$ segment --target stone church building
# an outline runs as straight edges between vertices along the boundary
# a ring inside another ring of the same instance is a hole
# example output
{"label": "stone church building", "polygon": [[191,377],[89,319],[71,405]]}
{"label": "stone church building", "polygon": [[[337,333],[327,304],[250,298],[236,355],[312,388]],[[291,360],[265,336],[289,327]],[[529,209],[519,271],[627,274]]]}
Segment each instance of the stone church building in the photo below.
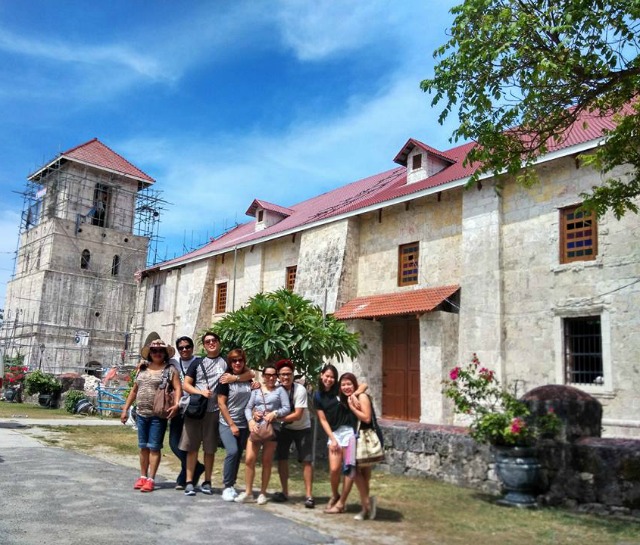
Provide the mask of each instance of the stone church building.
{"label": "stone church building", "polygon": [[610,213],[599,219],[579,210],[580,194],[601,182],[600,174],[581,164],[578,155],[591,152],[602,140],[602,130],[612,126],[612,119],[592,117],[583,119],[535,165],[541,182],[529,190],[507,180],[499,197],[495,190],[496,180],[487,175],[475,188],[464,189],[472,171],[462,163],[470,144],[442,151],[412,138],[389,156],[398,166],[294,205],[284,206],[261,200],[267,194],[247,203],[246,213],[251,219],[195,251],[145,270],[139,290],[134,334],[138,340],[154,330],[166,339],[195,334],[245,303],[254,294],[286,287],[322,306],[360,334],[364,351],[359,357],[342,365],[342,370],[352,370],[369,384],[378,411],[384,418],[433,424],[454,424],[453,412],[441,393],[441,382],[455,365],[468,362],[475,352],[484,366],[494,369],[502,382],[515,386],[518,395],[543,384],[571,384],[595,396],[604,405],[604,434],[640,437],[640,336],[640,248],[638,244],[640,217],[630,213],[618,222]]}
{"label": "stone church building", "polygon": [[128,357],[137,288],[134,273],[146,267],[150,225],[154,223],[158,213],[152,206],[159,200],[148,192],[154,180],[97,139],[92,140],[62,153],[29,176],[25,192],[19,244],[14,275],[7,287],[4,321],[0,330],[0,348],[7,359],[22,356],[28,367],[53,373],[95,371],[122,364]]}

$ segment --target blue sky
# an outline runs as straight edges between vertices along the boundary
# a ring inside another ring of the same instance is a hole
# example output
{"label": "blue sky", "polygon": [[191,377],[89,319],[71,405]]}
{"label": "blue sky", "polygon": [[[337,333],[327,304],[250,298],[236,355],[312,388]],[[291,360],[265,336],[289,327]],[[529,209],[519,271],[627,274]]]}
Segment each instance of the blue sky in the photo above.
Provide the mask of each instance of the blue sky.
{"label": "blue sky", "polygon": [[250,220],[244,213],[255,198],[286,206],[395,166],[392,159],[411,136],[439,149],[448,149],[453,124],[443,127],[437,124],[438,111],[418,86],[421,80],[432,75],[434,49],[446,41],[446,29],[452,25],[451,7],[459,2],[440,0],[410,3],[393,0],[268,0],[188,1],[114,0],[107,2],[0,1],[0,265],[0,309],[11,274],[26,176],[61,152],[96,137],[157,180],[155,186],[169,204],[160,224],[160,256],[171,258],[236,224]]}

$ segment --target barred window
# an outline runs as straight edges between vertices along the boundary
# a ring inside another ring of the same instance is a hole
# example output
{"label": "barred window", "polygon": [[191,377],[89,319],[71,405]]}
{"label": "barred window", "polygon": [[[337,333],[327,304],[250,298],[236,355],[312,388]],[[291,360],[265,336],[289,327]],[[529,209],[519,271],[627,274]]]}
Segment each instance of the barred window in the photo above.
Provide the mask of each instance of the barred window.
{"label": "barred window", "polygon": [[418,284],[418,270],[419,248],[419,242],[415,242],[399,246],[398,286],[403,286]]}
{"label": "barred window", "polygon": [[580,205],[569,207],[560,210],[560,262],[565,263],[588,260],[594,260],[597,255],[597,221],[594,213],[579,210]]}
{"label": "barred window", "polygon": [[601,324],[601,316],[589,316],[591,317],[564,318],[564,353],[566,382],[570,384],[583,385],[600,385],[604,384]]}

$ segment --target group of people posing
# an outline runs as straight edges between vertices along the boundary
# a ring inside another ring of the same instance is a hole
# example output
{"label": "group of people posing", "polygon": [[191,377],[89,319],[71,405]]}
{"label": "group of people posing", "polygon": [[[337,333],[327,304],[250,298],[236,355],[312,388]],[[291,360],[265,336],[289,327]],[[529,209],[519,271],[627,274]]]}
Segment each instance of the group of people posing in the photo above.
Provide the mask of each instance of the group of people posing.
{"label": "group of people posing", "polygon": [[[313,440],[307,387],[294,381],[294,364],[289,360],[281,360],[260,370],[261,383],[255,381],[256,373],[249,367],[244,350],[237,348],[230,351],[226,359],[220,356],[221,344],[217,333],[207,331],[201,339],[206,354],[203,358],[194,356],[194,341],[186,335],[177,339],[176,350],[159,339],[149,343],[140,351],[143,359],[138,369],[134,384],[122,410],[121,420],[125,424],[130,409],[135,401],[141,475],[134,484],[134,488],[143,492],[153,492],[166,430],[169,424],[169,446],[181,463],[181,470],[176,480],[176,489],[183,490],[186,496],[194,496],[198,492],[209,495],[214,494],[210,483],[219,439],[225,448],[222,500],[240,503],[257,501],[260,506],[270,501],[267,492],[275,457],[282,489],[269,497],[276,502],[288,502],[289,454],[294,443],[301,464],[305,490],[304,507],[314,508],[313,485]],[[356,430],[372,426],[372,407],[365,385],[360,385],[352,373],[344,373],[338,380],[338,371],[332,364],[322,368],[314,402],[318,419],[327,436],[331,489],[331,497],[324,512],[331,514],[344,513],[348,496],[354,482],[360,494],[362,510],[355,516],[356,520],[375,519],[376,503],[369,491],[371,466],[360,467],[355,460]],[[153,405],[157,390],[168,386],[173,389],[175,403],[166,419],[154,414]],[[191,394],[199,394],[208,399],[205,417],[197,419],[182,415]],[[256,464],[262,449],[260,490],[256,501],[253,494]],[[236,491],[237,478],[243,453],[245,457],[245,491]],[[275,433],[268,438],[259,437],[260,428],[268,423]],[[201,446],[203,451],[203,463],[197,459]]]}

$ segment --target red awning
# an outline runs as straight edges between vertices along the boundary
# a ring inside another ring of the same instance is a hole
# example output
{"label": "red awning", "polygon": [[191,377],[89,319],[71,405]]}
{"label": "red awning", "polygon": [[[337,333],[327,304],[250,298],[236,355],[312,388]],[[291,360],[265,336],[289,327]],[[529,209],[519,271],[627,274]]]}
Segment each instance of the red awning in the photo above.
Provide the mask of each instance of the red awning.
{"label": "red awning", "polygon": [[431,311],[460,289],[460,285],[449,285],[401,292],[360,297],[349,301],[333,314],[335,318],[341,320],[375,318],[411,314],[420,314]]}

